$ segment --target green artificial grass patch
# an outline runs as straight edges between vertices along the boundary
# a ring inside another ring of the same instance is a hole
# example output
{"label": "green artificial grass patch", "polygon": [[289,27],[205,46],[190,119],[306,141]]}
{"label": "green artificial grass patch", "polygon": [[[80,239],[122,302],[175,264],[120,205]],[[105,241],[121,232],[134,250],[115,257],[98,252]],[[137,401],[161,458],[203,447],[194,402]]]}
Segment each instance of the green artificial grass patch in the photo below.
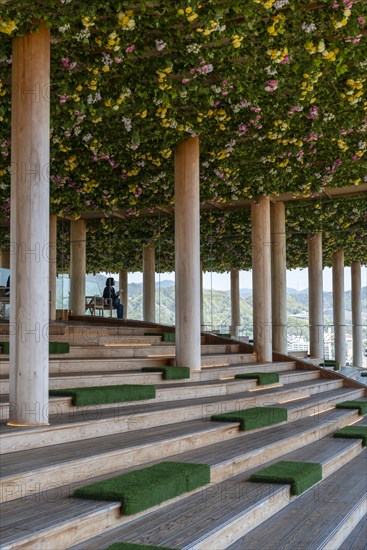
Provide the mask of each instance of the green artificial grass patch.
{"label": "green artificial grass patch", "polygon": [[212,415],[210,419],[214,421],[231,422],[240,422],[240,430],[245,431],[268,426],[282,422],[287,420],[287,409],[274,407],[255,407],[227,413]]}
{"label": "green artificial grass patch", "polygon": [[360,401],[356,400],[354,401],[347,401],[339,403],[336,404],[336,408],[343,408],[354,409],[354,408],[359,410],[359,414],[363,416],[363,415],[367,414],[367,401]]}
{"label": "green artificial grass patch", "polygon": [[353,425],[351,426],[347,426],[333,433],[333,437],[341,438],[345,438],[362,439],[362,445],[367,447],[367,426],[357,426]]}
{"label": "green artificial grass patch", "polygon": [[263,385],[277,383],[279,382],[279,375],[278,373],[258,372],[254,372],[252,373],[247,373],[239,374],[235,375],[235,379],[256,379],[259,385]]}
{"label": "green artificial grass patch", "polygon": [[131,472],[109,479],[76,489],[73,496],[96,500],[121,501],[121,512],[126,515],[134,514],[207,484],[210,483],[210,466],[203,464],[198,464],[171,462],[163,462],[156,465]]}
{"label": "green artificial grass patch", "polygon": [[324,360],[324,362],[319,364],[319,366],[324,367],[330,368],[334,368],[335,371],[339,371],[340,369],[340,364],[334,360]]}
{"label": "green artificial grass patch", "polygon": [[175,550],[170,548],[147,545],[143,545],[131,543],[117,542],[106,548],[105,550]]}
{"label": "green artificial grass patch", "polygon": [[49,396],[71,396],[73,405],[78,406],[93,405],[134,401],[149,399],[153,399],[156,395],[156,391],[154,386],[146,385],[134,385],[127,384],[123,385],[102,386],[62,389],[49,390]]}
{"label": "green artificial grass patch", "polygon": [[168,380],[185,379],[190,378],[190,369],[187,367],[183,367],[166,366],[162,367],[143,367],[141,372],[162,372],[163,376],[163,379]]}
{"label": "green artificial grass patch", "polygon": [[280,461],[254,474],[250,478],[251,481],[265,482],[270,483],[289,483],[291,486],[291,494],[296,495],[300,494],[322,479],[322,466],[318,463],[302,462],[284,461]]}
{"label": "green artificial grass patch", "polygon": [[[56,354],[69,353],[70,349],[70,347],[69,343],[63,342],[49,342],[49,354]],[[4,342],[0,344],[1,352],[1,353],[5,354],[9,354],[9,342]]]}
{"label": "green artificial grass patch", "polygon": [[144,333],[145,336],[161,336],[163,341],[166,342],[175,342],[175,332],[151,332],[147,333]]}

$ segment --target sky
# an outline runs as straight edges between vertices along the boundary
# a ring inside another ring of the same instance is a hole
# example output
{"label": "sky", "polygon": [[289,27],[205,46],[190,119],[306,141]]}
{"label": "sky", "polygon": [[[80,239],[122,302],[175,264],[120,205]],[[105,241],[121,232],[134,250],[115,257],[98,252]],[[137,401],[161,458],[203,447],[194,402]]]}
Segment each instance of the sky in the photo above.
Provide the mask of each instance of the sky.
{"label": "sky", "polygon": [[[217,273],[204,273],[203,285],[205,289],[222,290],[230,290],[230,273],[225,273],[221,274]],[[287,287],[295,289],[300,291],[308,288],[308,270],[307,269],[296,269],[287,271]],[[324,291],[332,292],[332,268],[324,268],[323,273],[323,283]],[[252,288],[252,272],[240,271],[240,288]],[[350,268],[346,267],[344,277],[344,285],[346,291],[351,289],[351,281]],[[129,273],[129,283],[142,283],[142,273]],[[367,285],[367,267],[362,266],[361,274],[362,282],[362,287]],[[160,280],[174,280],[174,273],[165,273],[160,275]],[[156,281],[159,282],[159,275],[156,273]]]}

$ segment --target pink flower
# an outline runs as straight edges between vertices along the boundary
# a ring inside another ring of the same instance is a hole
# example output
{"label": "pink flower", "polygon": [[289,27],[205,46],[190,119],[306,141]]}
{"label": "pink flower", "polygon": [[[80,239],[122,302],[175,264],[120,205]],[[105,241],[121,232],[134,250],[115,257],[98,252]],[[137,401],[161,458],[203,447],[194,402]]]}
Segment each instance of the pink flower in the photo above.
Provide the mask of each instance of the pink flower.
{"label": "pink flower", "polygon": [[189,78],[184,78],[183,80],[182,78],[182,83],[184,84],[186,84],[191,81],[190,80]]}
{"label": "pink flower", "polygon": [[358,20],[358,22],[360,26],[364,26],[365,25],[365,21],[364,17],[359,17]]}
{"label": "pink flower", "polygon": [[246,125],[243,123],[242,123],[238,126],[238,130],[239,134],[243,135],[247,133],[248,129]]}
{"label": "pink flower", "polygon": [[122,58],[118,57],[115,57],[114,59],[115,63],[119,64],[120,63],[122,62]]}
{"label": "pink flower", "polygon": [[286,64],[290,62],[291,61],[291,57],[288,55],[286,55],[280,63],[282,64]]}
{"label": "pink flower", "polygon": [[307,116],[308,119],[316,119],[318,116],[318,107],[316,106],[312,106],[308,115]]}
{"label": "pink flower", "polygon": [[268,80],[266,83],[265,90],[268,92],[273,92],[277,89],[278,85],[278,80],[275,80],[271,79],[273,80]]}
{"label": "pink flower", "polygon": [[136,49],[135,45],[131,45],[127,47],[125,51],[127,53],[131,53]]}

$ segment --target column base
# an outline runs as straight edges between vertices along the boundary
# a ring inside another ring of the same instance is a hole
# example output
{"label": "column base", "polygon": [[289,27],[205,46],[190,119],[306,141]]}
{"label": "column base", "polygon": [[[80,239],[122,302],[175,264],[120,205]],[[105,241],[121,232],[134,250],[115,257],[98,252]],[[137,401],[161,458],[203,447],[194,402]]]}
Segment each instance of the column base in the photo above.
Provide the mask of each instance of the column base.
{"label": "column base", "polygon": [[30,423],[24,423],[10,422],[10,421],[6,423],[7,426],[16,427],[34,427],[45,426],[49,426],[50,424],[49,422],[45,423],[36,423],[38,424]]}

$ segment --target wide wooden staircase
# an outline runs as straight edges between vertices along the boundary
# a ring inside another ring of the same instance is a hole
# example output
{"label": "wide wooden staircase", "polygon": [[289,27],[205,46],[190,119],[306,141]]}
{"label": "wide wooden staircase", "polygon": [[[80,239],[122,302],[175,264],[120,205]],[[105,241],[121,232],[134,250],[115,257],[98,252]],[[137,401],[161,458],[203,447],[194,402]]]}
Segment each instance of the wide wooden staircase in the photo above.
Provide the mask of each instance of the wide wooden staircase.
{"label": "wide wooden staircase", "polygon": [[[183,380],[164,380],[160,372],[141,372],[142,367],[175,365],[175,346],[173,342],[165,342],[155,326],[93,325],[80,322],[55,328],[49,340],[71,343],[69,354],[50,355],[50,389],[123,384],[148,384],[156,386],[156,398],[144,401],[79,407],[73,406],[70,397],[51,397],[50,402],[50,425],[36,428],[8,427],[6,423],[8,412],[8,355],[0,355],[1,425],[1,548],[60,549],[103,549],[118,541],[176,549],[226,549],[256,550],[301,549],[360,550],[366,547],[366,513],[367,499],[366,452],[361,439],[334,438],[333,433],[342,427],[354,424],[366,426],[367,419],[360,416],[357,409],[335,408],[336,403],[353,400],[367,401],[366,389],[360,384],[306,362],[275,354],[272,363],[259,363],[250,345],[202,334],[202,370]],[[122,516],[119,502],[95,501],[72,497],[77,487],[158,463],[164,461],[186,462],[210,465],[211,483],[134,515]],[[316,462],[322,464],[322,480],[299,496],[290,495],[290,485],[249,481],[251,474],[281,460]],[[215,422],[209,419],[214,414],[249,408],[269,406],[287,408],[288,420],[275,425],[241,432],[238,422]],[[278,372],[280,382],[260,387],[255,380],[235,379],[235,374],[254,372]]]}

